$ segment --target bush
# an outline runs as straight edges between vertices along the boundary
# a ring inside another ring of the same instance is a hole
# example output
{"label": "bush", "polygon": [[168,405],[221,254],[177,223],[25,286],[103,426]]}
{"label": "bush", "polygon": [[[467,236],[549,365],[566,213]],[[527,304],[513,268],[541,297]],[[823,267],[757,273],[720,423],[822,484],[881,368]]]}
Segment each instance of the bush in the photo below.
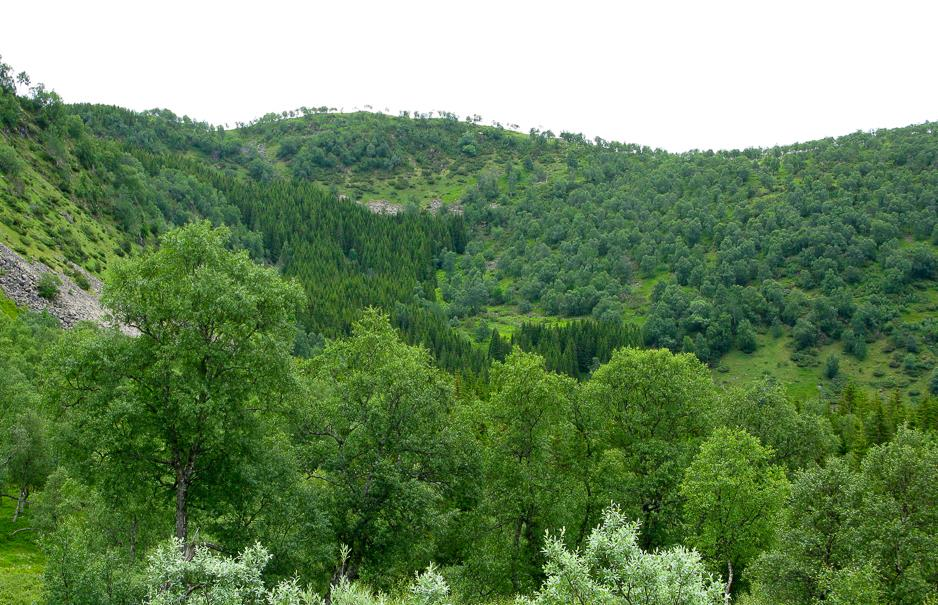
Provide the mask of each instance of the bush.
{"label": "bush", "polygon": [[917,376],[920,372],[921,367],[917,356],[911,353],[908,353],[903,357],[902,364],[903,371],[908,375],[913,376]]}
{"label": "bush", "polygon": [[638,545],[638,523],[629,523],[615,506],[604,511],[602,524],[591,533],[581,550],[571,552],[565,548],[563,537],[549,537],[544,552],[547,561],[544,567],[547,577],[539,591],[531,598],[517,601],[529,605],[558,605],[572,603],[611,603],[627,602],[620,597],[622,586],[628,586],[642,598],[636,601],[650,605],[713,605],[722,602],[720,580],[707,574],[698,553],[679,546],[647,553]]}
{"label": "bush", "polygon": [[59,289],[62,282],[56,274],[51,272],[45,272],[40,278],[37,285],[37,289],[39,296],[50,301],[53,301],[57,299],[59,294]]}
{"label": "bush", "polygon": [[839,371],[839,358],[835,355],[832,354],[826,359],[825,374],[828,379],[833,379],[838,375]]}
{"label": "bush", "polygon": [[[237,603],[241,605],[323,605],[326,601],[307,588],[301,587],[295,579],[282,581],[271,589],[264,587],[263,572],[272,555],[260,544],[249,547],[236,557],[218,555],[205,548],[196,548],[194,556],[186,557],[180,541],[170,541],[159,546],[149,557],[146,578],[149,605],[166,605],[182,603],[193,605],[207,605],[217,603]],[[432,565],[417,576],[407,591],[398,599],[389,600],[380,595],[375,595],[365,584],[353,583],[342,577],[331,588],[330,602],[337,605],[448,605],[449,586]]]}
{"label": "bush", "polygon": [[0,173],[10,177],[16,177],[22,172],[24,165],[23,161],[12,147],[0,142]]}
{"label": "bush", "polygon": [[84,274],[79,271],[75,271],[72,275],[73,280],[78,287],[85,291],[89,291],[91,287],[91,283]]}
{"label": "bush", "polygon": [[797,320],[792,333],[793,340],[797,349],[805,349],[814,346],[817,341],[817,328],[813,323],[803,318]]}

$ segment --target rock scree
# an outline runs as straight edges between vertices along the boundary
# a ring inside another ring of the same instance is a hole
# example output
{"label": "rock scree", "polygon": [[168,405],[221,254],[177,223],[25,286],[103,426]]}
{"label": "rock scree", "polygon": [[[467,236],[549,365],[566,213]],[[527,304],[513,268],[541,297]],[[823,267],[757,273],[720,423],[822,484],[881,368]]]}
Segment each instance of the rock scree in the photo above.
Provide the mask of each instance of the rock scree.
{"label": "rock scree", "polygon": [[[6,296],[20,306],[36,312],[46,311],[59,320],[63,327],[68,328],[82,321],[90,321],[103,325],[112,325],[111,317],[100,303],[101,282],[82,268],[72,264],[74,270],[84,275],[90,285],[89,291],[82,290],[69,276],[55,272],[41,262],[31,262],[25,259],[5,245],[0,242],[0,287]],[[49,300],[40,296],[38,292],[38,283],[44,273],[52,273],[58,276],[62,283],[54,300]]]}

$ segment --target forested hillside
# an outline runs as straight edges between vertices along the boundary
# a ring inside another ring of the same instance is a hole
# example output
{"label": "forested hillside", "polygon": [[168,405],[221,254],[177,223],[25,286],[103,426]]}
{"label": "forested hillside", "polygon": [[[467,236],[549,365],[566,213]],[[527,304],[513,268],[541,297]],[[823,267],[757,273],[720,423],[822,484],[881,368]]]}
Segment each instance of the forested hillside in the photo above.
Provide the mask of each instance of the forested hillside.
{"label": "forested hillside", "polygon": [[[938,344],[932,312],[938,308],[936,244],[938,132],[929,124],[770,149],[680,154],[550,132],[523,134],[461,120],[451,115],[390,117],[371,113],[337,114],[308,109],[269,115],[248,126],[226,131],[160,111],[138,114],[107,106],[71,107],[100,145],[118,144],[155,186],[195,201],[187,213],[169,202],[137,200],[113,209],[120,228],[140,239],[196,214],[247,228],[257,257],[281,264],[286,273],[299,276],[318,303],[303,320],[306,331],[327,335],[346,332],[355,310],[366,304],[405,305],[406,326],[422,326],[408,338],[428,345],[447,367],[479,367],[478,350],[497,349],[490,341],[493,330],[509,343],[524,324],[564,326],[577,317],[631,328],[641,344],[690,352],[717,370],[720,381],[749,380],[768,372],[785,380],[796,395],[807,396],[821,387],[839,391],[838,373],[882,392],[898,389],[913,399],[926,394]],[[551,368],[582,378],[602,352],[564,332],[547,354]],[[384,203],[374,209],[398,213],[374,217],[347,202]],[[193,190],[217,199],[203,202]]]}
{"label": "forested hillside", "polygon": [[115,321],[63,329],[55,319],[0,298],[0,603],[206,605],[575,603],[669,605],[866,603],[915,604],[938,600],[938,131],[930,124],[770,149],[680,154],[550,132],[521,133],[452,116],[344,114],[306,107],[227,130],[159,110],[141,113],[103,105],[70,105],[0,61],[0,243],[47,267],[36,294],[50,302],[62,296],[56,273],[89,290],[88,274],[105,280],[101,301]]}

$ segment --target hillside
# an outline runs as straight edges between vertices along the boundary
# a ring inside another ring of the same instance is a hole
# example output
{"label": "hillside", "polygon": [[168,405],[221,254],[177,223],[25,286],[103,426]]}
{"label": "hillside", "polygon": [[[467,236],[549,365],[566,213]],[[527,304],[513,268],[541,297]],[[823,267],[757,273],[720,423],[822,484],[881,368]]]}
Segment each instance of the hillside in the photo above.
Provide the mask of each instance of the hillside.
{"label": "hillside", "polygon": [[[938,239],[938,134],[930,123],[769,149],[675,154],[566,133],[534,132],[523,134],[446,115],[441,117],[330,113],[321,108],[271,114],[230,132],[162,110],[140,113],[104,106],[67,106],[45,91],[38,98],[20,97],[20,116],[8,117],[0,154],[5,154],[2,227],[5,241],[16,251],[68,273],[73,262],[98,275],[111,259],[152,241],[158,233],[199,216],[233,227],[235,244],[301,280],[314,304],[302,315],[304,339],[315,347],[321,337],[345,333],[361,307],[374,304],[392,310],[411,341],[426,343],[446,367],[480,369],[500,346],[492,336],[530,348],[536,343],[551,367],[581,378],[615,346],[633,342],[691,352],[712,367],[718,380],[734,384],[773,374],[802,398],[840,390],[847,378],[883,393],[899,389],[914,400],[925,394],[938,351],[936,243]],[[626,325],[627,332],[604,347],[575,336],[584,317],[595,325]],[[530,334],[554,325],[553,344]]]}
{"label": "hillside", "polygon": [[[845,374],[883,391],[900,388],[913,397],[926,393],[925,377],[934,364],[936,340],[933,312],[938,310],[936,245],[938,132],[928,125],[853,135],[774,149],[676,154],[571,135],[534,132],[527,136],[454,120],[356,115],[310,114],[303,118],[270,117],[230,135],[267,152],[274,173],[317,182],[352,200],[386,199],[403,205],[458,204],[470,229],[466,255],[441,258],[440,294],[448,313],[470,331],[479,316],[508,335],[523,321],[590,316],[606,323],[626,322],[642,326],[645,344],[692,352],[721,371],[717,376],[732,381],[767,373],[778,376],[804,397],[815,393],[831,356]],[[376,140],[388,142],[385,152],[372,152]]]}
{"label": "hillside", "polygon": [[301,109],[226,130],[160,110],[140,113],[103,105],[71,105],[0,64],[0,603],[94,604],[471,605],[647,602],[677,605],[857,603],[911,605],[938,599],[938,237],[938,133],[928,124],[771,149],[680,154],[550,132],[518,133],[449,116],[400,116]]}

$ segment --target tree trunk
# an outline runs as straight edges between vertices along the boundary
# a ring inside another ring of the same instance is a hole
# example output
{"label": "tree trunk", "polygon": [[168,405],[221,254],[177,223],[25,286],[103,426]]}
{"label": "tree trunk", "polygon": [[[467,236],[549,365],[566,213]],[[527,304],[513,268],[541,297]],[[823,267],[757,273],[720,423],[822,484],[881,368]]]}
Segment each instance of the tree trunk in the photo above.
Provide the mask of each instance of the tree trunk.
{"label": "tree trunk", "polygon": [[135,515],[131,524],[130,533],[130,556],[132,561],[136,561],[137,555],[137,535],[138,521]]}
{"label": "tree trunk", "polygon": [[733,569],[732,562],[728,560],[727,564],[728,568],[728,573],[724,596],[724,605],[729,605],[731,598],[731,592],[733,580]]}
{"label": "tree trunk", "polygon": [[26,487],[22,487],[20,490],[19,495],[17,499],[17,503],[12,521],[15,523],[20,515],[24,512],[26,504],[29,494],[29,489]]}
{"label": "tree trunk", "polygon": [[183,472],[178,472],[176,482],[176,503],[175,526],[175,537],[185,543],[188,529],[187,522],[187,495],[189,484],[188,479]]}

